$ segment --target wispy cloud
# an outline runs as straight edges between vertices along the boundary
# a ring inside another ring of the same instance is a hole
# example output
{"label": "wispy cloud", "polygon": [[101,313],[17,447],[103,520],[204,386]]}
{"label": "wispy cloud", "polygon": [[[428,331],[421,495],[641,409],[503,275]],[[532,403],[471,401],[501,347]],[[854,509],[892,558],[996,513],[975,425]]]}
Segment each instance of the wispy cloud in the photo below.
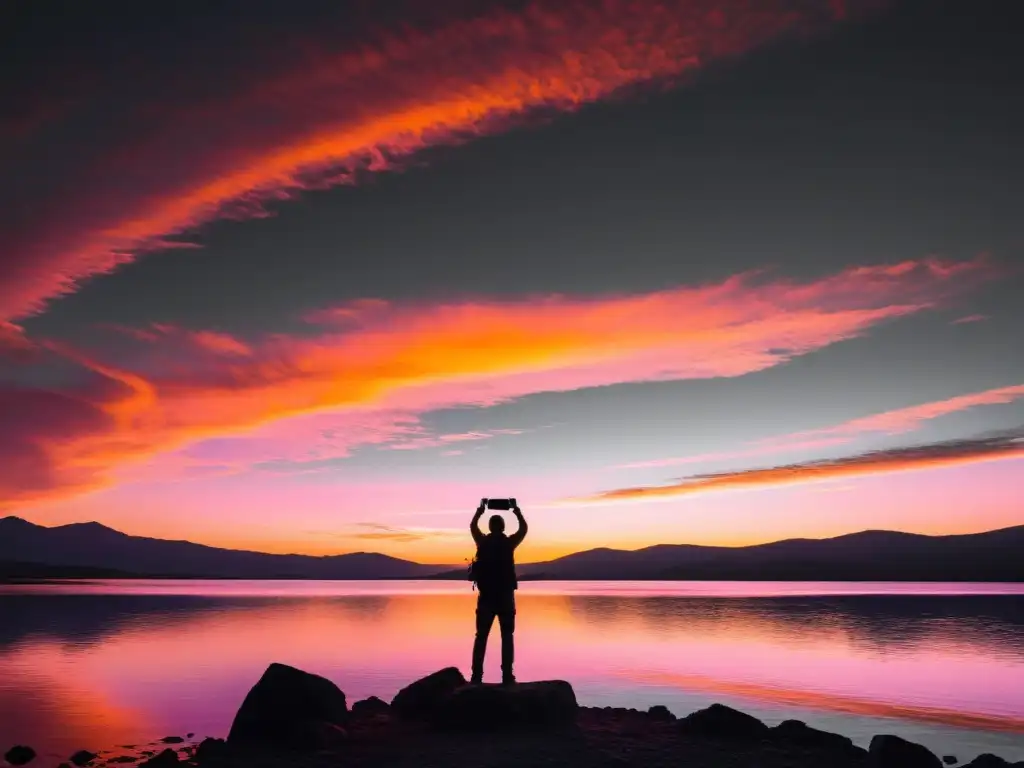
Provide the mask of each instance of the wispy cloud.
{"label": "wispy cloud", "polygon": [[37,349],[33,343],[29,341],[21,327],[9,322],[0,321],[0,361],[5,360],[11,362],[28,363],[36,357]]}
{"label": "wispy cloud", "polygon": [[[0,508],[29,503],[53,495],[99,488],[114,482],[113,470],[203,440],[253,434],[284,420],[316,418],[321,413],[348,420],[335,438],[341,451],[352,447],[347,431],[377,443],[421,437],[418,414],[442,408],[491,405],[538,392],[557,392],[622,383],[739,376],[768,368],[934,306],[994,273],[986,259],[961,262],[924,261],[856,268],[804,283],[745,273],[717,283],[635,295],[586,297],[542,296],[513,301],[467,302],[417,306],[390,305],[372,321],[353,329],[313,329],[312,334],[239,340],[190,331],[147,328],[129,368],[105,360],[101,351],[86,352],[55,341],[37,341],[38,345],[87,370],[92,377],[64,391],[1,390],[4,412],[14,413],[0,438],[0,454],[19,459],[0,466]],[[283,434],[268,459],[310,455],[306,439],[289,442]],[[27,460],[37,468],[30,473],[16,469]],[[234,463],[236,456],[223,454],[214,463]]]}
{"label": "wispy cloud", "polygon": [[398,527],[372,522],[360,522],[354,524],[355,531],[332,533],[335,537],[357,541],[386,541],[396,543],[411,543],[441,538],[447,538],[456,535],[465,537],[466,533],[461,529],[457,531],[446,529],[406,527]]}
{"label": "wispy cloud", "polygon": [[948,467],[984,462],[1024,458],[1024,428],[996,436],[957,440],[927,445],[880,450],[832,460],[809,462],[730,472],[694,475],[670,484],[620,488],[566,501],[573,503],[615,502],[683,496],[718,491],[764,488],[856,477]]}
{"label": "wispy cloud", "polygon": [[847,437],[870,433],[900,434],[915,430],[925,422],[948,415],[981,406],[1010,403],[1024,396],[1024,384],[972,393],[932,402],[890,411],[850,421],[828,428],[799,432],[784,439],[789,440],[799,440],[824,437]]}
{"label": "wispy cloud", "polygon": [[849,443],[861,436],[872,434],[899,434],[912,431],[931,420],[980,406],[1009,403],[1024,397],[1024,384],[983,391],[884,412],[819,429],[802,431],[756,441],[747,447],[729,451],[660,459],[624,464],[618,468],[651,468],[744,458],[828,447]]}
{"label": "wispy cloud", "polygon": [[[456,443],[481,441],[500,436],[522,435],[525,430],[511,429],[496,429],[484,431],[472,431],[460,433],[451,433],[436,435],[428,435],[405,438],[382,446],[392,450],[418,450],[428,448],[444,447]],[[462,451],[446,451],[444,455],[454,455]]]}
{"label": "wispy cloud", "polygon": [[663,467],[705,463],[778,454],[784,452],[803,450],[812,450],[847,443],[849,439],[842,437],[811,440],[789,441],[779,438],[779,443],[766,443],[759,441],[752,445],[732,451],[721,451],[633,462],[617,465],[617,469],[658,468]]}
{"label": "wispy cloud", "polygon": [[[359,49],[331,50],[332,37],[323,30],[309,30],[309,55],[273,57],[277,72],[262,64],[233,72],[232,91],[213,101],[204,89],[195,99],[143,104],[111,121],[111,137],[99,136],[82,154],[81,166],[65,169],[72,182],[55,186],[39,205],[18,207],[0,226],[6,236],[0,270],[0,320],[12,320],[40,311],[51,298],[75,291],[83,280],[112,271],[143,253],[188,246],[177,238],[214,219],[266,216],[265,201],[289,199],[303,191],[353,182],[360,174],[397,169],[418,151],[507,130],[536,112],[569,111],[641,83],[669,81],[720,57],[739,55],[790,30],[819,28],[843,17],[826,2],[718,0],[564,0],[558,3],[533,2],[515,10],[499,8],[470,18],[454,18],[421,31],[373,32]],[[152,114],[159,113],[161,122],[133,132],[127,129]],[[75,114],[56,111],[47,118],[57,120]],[[91,94],[85,89],[76,100],[87,104]],[[250,55],[267,59],[261,49]]]}
{"label": "wispy cloud", "polygon": [[952,324],[965,324],[981,322],[989,319],[989,316],[981,314],[970,314],[972,315],[965,316],[952,321]]}

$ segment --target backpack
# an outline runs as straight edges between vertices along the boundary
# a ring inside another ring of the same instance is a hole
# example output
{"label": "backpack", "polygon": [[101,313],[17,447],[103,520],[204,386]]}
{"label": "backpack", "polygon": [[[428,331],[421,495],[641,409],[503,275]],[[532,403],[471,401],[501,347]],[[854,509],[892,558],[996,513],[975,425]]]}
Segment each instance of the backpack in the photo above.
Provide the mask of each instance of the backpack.
{"label": "backpack", "polygon": [[518,587],[514,564],[514,550],[508,537],[491,534],[484,537],[467,569],[467,579],[473,583],[475,589],[497,592],[506,589],[514,590]]}

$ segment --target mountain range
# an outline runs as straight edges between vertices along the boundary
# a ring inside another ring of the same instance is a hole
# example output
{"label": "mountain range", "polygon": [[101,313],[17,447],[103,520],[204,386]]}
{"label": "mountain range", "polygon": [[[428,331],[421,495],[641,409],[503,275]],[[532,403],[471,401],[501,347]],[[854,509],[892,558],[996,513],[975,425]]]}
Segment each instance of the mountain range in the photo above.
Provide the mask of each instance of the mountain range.
{"label": "mountain range", "polygon": [[331,556],[285,555],[219,548],[190,542],[132,536],[92,521],[46,528],[13,516],[0,519],[0,562],[84,568],[114,569],[137,576],[170,577],[260,579],[414,579],[434,575],[442,566],[420,564],[375,553],[355,553]]}
{"label": "mountain range", "polygon": [[[983,533],[937,536],[873,530],[824,539],[793,539],[745,547],[658,545],[636,550],[592,549],[545,562],[521,564],[517,569],[522,580],[751,580],[848,581],[1024,581],[1024,529],[1023,525]],[[283,555],[218,548],[189,542],[130,536],[95,522],[43,527],[13,516],[0,519],[0,576],[61,576],[72,578],[85,569],[123,576],[262,579],[465,579],[463,567],[427,565],[373,553],[355,553],[331,556]]]}

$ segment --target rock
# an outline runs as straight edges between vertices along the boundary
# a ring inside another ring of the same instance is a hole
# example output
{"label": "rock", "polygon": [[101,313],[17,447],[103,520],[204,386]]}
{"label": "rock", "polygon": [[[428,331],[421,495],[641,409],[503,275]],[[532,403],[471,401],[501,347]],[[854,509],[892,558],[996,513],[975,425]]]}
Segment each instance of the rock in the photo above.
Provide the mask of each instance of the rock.
{"label": "rock", "polygon": [[32,761],[36,756],[35,750],[28,746],[24,745],[16,745],[7,751],[3,758],[11,765],[16,766],[24,765]]}
{"label": "rock", "polygon": [[677,718],[668,708],[663,705],[654,705],[648,709],[648,715],[659,721],[673,721]]}
{"label": "rock", "polygon": [[837,734],[813,728],[798,720],[786,720],[770,730],[773,740],[786,744],[841,753],[862,755],[866,754],[866,750],[856,746],[850,738]]}
{"label": "rock", "polygon": [[184,742],[186,740],[182,737],[178,736],[167,736],[160,740],[161,743],[168,744],[179,744]]}
{"label": "rock", "polygon": [[688,735],[735,741],[759,741],[769,736],[770,730],[766,724],[752,716],[716,702],[709,707],[692,713],[677,721],[681,732]]}
{"label": "rock", "polygon": [[943,764],[944,763],[947,765],[953,765],[960,761],[958,759],[955,755],[946,755],[942,757]]}
{"label": "rock", "polygon": [[173,749],[167,748],[149,759],[139,764],[139,768],[177,768],[180,762],[177,754]]}
{"label": "rock", "polygon": [[225,740],[216,738],[206,738],[197,747],[194,757],[195,761],[200,763],[215,762],[223,759],[231,752]]}
{"label": "rock", "polygon": [[124,764],[137,762],[138,758],[128,755],[112,757],[107,763],[124,763]]}
{"label": "rock", "polygon": [[990,753],[984,753],[976,758],[964,767],[967,768],[1009,768],[1010,763],[1002,758]]}
{"label": "rock", "polygon": [[314,723],[308,734],[308,740],[310,744],[315,744],[318,750],[336,750],[346,742],[348,738],[348,733],[345,728],[336,724],[323,722]]}
{"label": "rock", "polygon": [[906,740],[894,735],[877,735],[872,738],[869,749],[869,759],[868,764],[873,768],[942,768],[942,764],[938,757],[923,746]]}
{"label": "rock", "polygon": [[579,707],[572,687],[567,681],[554,680],[523,683],[508,686],[479,684],[462,686],[438,703],[431,722],[446,729],[493,730],[513,728],[544,728],[568,725],[575,720]]}
{"label": "rock", "polygon": [[77,766],[85,766],[94,760],[97,756],[97,754],[84,750],[80,750],[72,755],[69,759],[71,763]]}
{"label": "rock", "polygon": [[400,717],[411,720],[424,719],[431,715],[439,703],[450,695],[458,688],[466,684],[466,680],[457,668],[448,667],[421,679],[400,690],[391,703],[391,707]]}
{"label": "rock", "polygon": [[391,706],[386,702],[375,696],[370,696],[369,698],[355,702],[351,708],[352,717],[371,717],[379,715],[387,715],[391,710]]}
{"label": "rock", "polygon": [[270,665],[261,678],[247,695],[235,717],[227,738],[229,744],[243,749],[260,748],[305,751],[313,751],[325,748],[334,741],[335,732],[323,725],[342,726],[348,721],[348,713],[345,695],[335,684],[325,678],[281,664],[275,663]]}

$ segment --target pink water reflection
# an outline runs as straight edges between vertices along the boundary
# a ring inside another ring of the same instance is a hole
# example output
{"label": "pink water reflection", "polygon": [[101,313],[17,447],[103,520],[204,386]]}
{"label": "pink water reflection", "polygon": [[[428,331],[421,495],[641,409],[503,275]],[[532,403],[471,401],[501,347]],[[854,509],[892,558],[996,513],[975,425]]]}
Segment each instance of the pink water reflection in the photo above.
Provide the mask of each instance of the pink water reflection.
{"label": "pink water reflection", "polygon": [[[1021,616],[1021,585],[923,585],[671,584],[526,584],[519,598],[517,672],[521,679],[564,678],[572,681],[583,703],[637,706],[665,703],[680,714],[717,700],[735,704],[769,719],[838,717],[857,738],[885,729],[926,728],[934,740],[953,727],[1006,756],[1024,755],[1024,620]],[[373,694],[388,698],[412,679],[447,665],[466,666],[471,640],[473,595],[463,582],[131,582],[9,587],[0,592],[0,611],[11,620],[0,636],[0,711],[18,713],[0,726],[0,740],[45,743],[56,761],[76,749],[150,740],[169,734],[225,735],[235,708],[269,662],[280,661],[322,674],[337,682],[352,700]],[[497,655],[490,654],[487,673],[496,677]]]}
{"label": "pink water reflection", "polygon": [[[978,595],[1024,595],[1024,583],[967,582],[948,583],[930,582],[777,582],[703,581],[525,581],[520,584],[520,594],[629,596],[728,597],[758,597],[853,595],[963,596]],[[83,594],[231,596],[341,597],[367,595],[465,594],[469,586],[460,580],[333,581],[303,580],[238,580],[152,579],[84,580],[69,579],[61,582],[30,584],[0,585],[0,594]]]}

